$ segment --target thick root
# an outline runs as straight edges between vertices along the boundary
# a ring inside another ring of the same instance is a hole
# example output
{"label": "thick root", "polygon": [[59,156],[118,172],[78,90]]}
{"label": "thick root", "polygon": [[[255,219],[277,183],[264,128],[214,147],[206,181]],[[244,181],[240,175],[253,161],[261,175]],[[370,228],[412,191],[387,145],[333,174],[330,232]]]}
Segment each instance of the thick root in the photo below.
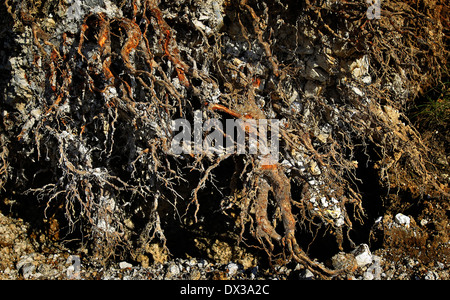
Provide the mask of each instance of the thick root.
{"label": "thick root", "polygon": [[[276,168],[263,170],[263,174],[259,180],[259,185],[260,189],[256,201],[256,209],[257,231],[256,233],[258,238],[264,237],[267,242],[271,245],[269,238],[271,238],[278,242],[281,242],[282,246],[289,251],[289,255],[296,261],[306,266],[309,270],[323,278],[336,276],[346,270],[331,270],[318,263],[314,262],[300,247],[295,237],[296,220],[292,212],[291,199],[290,184],[289,180],[281,169],[278,167]],[[267,214],[268,193],[271,187],[278,207],[280,209],[284,230],[284,237],[277,233],[268,219]]]}

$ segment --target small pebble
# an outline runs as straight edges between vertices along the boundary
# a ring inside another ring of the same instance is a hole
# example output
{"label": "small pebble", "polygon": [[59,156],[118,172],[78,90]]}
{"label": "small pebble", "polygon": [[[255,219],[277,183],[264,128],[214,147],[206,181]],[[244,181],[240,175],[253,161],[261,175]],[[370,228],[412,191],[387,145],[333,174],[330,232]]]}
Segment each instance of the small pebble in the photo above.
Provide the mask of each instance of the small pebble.
{"label": "small pebble", "polygon": [[122,269],[132,268],[133,266],[133,265],[127,262],[123,261],[119,263],[119,268]]}
{"label": "small pebble", "polygon": [[228,273],[231,276],[233,276],[238,272],[239,266],[235,263],[232,262],[227,265]]}

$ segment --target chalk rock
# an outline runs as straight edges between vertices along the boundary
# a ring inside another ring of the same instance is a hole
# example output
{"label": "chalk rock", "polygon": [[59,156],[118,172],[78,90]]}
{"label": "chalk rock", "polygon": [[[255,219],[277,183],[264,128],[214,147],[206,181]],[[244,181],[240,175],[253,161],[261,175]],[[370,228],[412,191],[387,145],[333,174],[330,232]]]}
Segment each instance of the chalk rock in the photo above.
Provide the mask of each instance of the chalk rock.
{"label": "chalk rock", "polygon": [[227,267],[229,275],[232,276],[236,274],[239,268],[238,264],[232,262],[228,264]]}
{"label": "chalk rock", "polygon": [[132,268],[133,267],[132,264],[131,264],[127,262],[123,261],[119,263],[119,268],[122,269]]}
{"label": "chalk rock", "polygon": [[362,267],[372,263],[372,255],[370,250],[367,244],[362,244],[356,248],[352,253],[354,254],[358,267]]}
{"label": "chalk rock", "polygon": [[382,259],[378,256],[374,255],[372,257],[373,262],[367,269],[363,276],[364,280],[380,280],[381,278],[382,269],[380,264],[381,260]]}
{"label": "chalk rock", "polygon": [[395,215],[395,221],[397,224],[405,226],[407,228],[409,228],[410,224],[410,217],[407,216],[400,213],[399,213]]}

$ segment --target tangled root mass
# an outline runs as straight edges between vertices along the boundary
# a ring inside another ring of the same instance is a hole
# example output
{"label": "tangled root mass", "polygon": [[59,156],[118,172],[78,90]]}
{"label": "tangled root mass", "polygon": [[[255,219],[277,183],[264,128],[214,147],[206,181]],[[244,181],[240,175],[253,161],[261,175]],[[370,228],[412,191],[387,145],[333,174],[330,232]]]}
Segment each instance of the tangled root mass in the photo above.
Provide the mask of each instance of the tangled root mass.
{"label": "tangled root mass", "polygon": [[[163,1],[150,0],[132,1],[86,0],[67,3],[60,1],[27,1],[9,0],[4,4],[14,25],[10,34],[19,45],[9,58],[12,80],[6,86],[2,105],[0,184],[5,192],[41,206],[46,219],[63,213],[70,232],[81,230],[102,257],[109,257],[123,250],[134,249],[134,255],[151,242],[158,241],[168,252],[165,228],[174,224],[189,224],[203,218],[201,207],[213,205],[236,226],[240,242],[248,243],[251,235],[272,258],[279,251],[287,259],[294,259],[327,276],[337,273],[312,261],[299,245],[297,232],[326,226],[341,248],[354,222],[364,222],[364,209],[359,185],[357,153],[369,153],[382,185],[393,190],[407,190],[417,196],[448,197],[448,187],[435,178],[426,146],[404,113],[411,101],[424,89],[438,81],[448,54],[443,46],[448,36],[448,7],[431,1],[383,1],[381,19],[367,19],[365,1],[346,2],[308,1],[197,0]],[[183,118],[193,122],[195,113],[200,111],[204,119],[252,118],[281,120],[279,161],[269,167],[261,167],[261,156],[250,154],[174,154],[170,145],[175,134],[171,125],[173,120]]]}

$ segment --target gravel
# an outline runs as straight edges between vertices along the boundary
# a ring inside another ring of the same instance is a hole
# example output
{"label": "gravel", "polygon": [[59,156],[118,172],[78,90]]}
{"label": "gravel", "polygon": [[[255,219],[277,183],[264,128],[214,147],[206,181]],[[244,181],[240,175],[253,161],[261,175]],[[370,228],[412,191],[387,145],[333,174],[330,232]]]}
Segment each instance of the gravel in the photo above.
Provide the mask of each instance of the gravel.
{"label": "gravel", "polygon": [[[0,212],[0,238],[8,243],[0,243],[1,258],[0,263],[0,279],[53,280],[79,279],[92,280],[229,280],[233,279],[246,280],[314,280],[318,277],[303,266],[292,262],[285,265],[274,265],[272,269],[259,265],[248,267],[233,261],[226,263],[214,263],[201,258],[173,258],[163,263],[154,263],[144,268],[138,262],[122,260],[105,265],[101,261],[87,255],[74,253],[60,245],[52,243],[40,236],[41,245],[27,234],[28,228],[22,220],[5,217]],[[450,280],[450,271],[448,261],[436,261],[432,264],[425,264],[416,258],[408,257],[394,262],[390,258],[389,249],[379,249],[372,253],[367,244],[362,244],[349,253],[341,252],[330,258],[334,267],[348,267],[351,272],[340,275],[335,279],[372,280],[409,280],[413,279],[428,280]]]}

